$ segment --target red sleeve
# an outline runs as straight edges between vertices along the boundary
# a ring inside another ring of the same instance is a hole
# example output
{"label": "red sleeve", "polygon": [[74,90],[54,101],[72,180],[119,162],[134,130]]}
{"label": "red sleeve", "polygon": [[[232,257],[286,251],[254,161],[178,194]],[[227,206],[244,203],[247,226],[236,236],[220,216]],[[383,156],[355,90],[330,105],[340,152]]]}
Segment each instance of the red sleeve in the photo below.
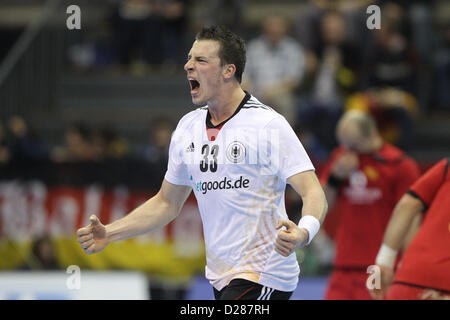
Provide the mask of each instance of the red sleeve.
{"label": "red sleeve", "polygon": [[431,203],[437,191],[445,180],[450,179],[448,173],[449,160],[445,159],[442,159],[430,169],[412,185],[409,191],[418,198],[427,206]]}
{"label": "red sleeve", "polygon": [[411,186],[420,176],[420,170],[418,164],[412,159],[406,156],[402,161],[397,169],[398,178],[397,181],[395,193],[396,195],[396,200],[399,201],[402,196],[406,193]]}

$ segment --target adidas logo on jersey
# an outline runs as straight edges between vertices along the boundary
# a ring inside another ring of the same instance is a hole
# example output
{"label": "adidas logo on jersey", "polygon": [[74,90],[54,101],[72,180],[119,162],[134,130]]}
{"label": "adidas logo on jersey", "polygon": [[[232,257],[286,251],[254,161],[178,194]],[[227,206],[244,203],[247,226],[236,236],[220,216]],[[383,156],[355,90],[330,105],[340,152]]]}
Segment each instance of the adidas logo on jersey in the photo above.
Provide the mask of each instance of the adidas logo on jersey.
{"label": "adidas logo on jersey", "polygon": [[195,150],[194,144],[193,142],[187,147],[186,152],[194,152]]}

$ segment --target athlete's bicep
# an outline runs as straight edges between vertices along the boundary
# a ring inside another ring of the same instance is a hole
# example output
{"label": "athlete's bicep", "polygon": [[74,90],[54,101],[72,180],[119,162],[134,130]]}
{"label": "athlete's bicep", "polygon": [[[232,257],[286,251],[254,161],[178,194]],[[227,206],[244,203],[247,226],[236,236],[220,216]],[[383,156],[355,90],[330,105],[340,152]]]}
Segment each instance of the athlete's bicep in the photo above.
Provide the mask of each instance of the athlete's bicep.
{"label": "athlete's bicep", "polygon": [[315,216],[318,220],[322,222],[328,209],[328,206],[324,191],[316,175],[315,171],[309,170],[290,176],[287,181],[301,197],[303,202],[303,207],[302,212],[305,214],[309,214]]}
{"label": "athlete's bicep", "polygon": [[287,179],[287,183],[291,185],[294,189],[302,198],[307,195],[308,192],[315,190],[319,191],[323,190],[320,183],[314,170],[309,170],[302,172],[298,173],[291,176]]}
{"label": "athlete's bicep", "polygon": [[161,199],[170,205],[175,207],[179,210],[181,209],[184,203],[189,196],[192,190],[193,189],[189,186],[172,184],[165,179],[163,179],[162,185],[159,194]]}

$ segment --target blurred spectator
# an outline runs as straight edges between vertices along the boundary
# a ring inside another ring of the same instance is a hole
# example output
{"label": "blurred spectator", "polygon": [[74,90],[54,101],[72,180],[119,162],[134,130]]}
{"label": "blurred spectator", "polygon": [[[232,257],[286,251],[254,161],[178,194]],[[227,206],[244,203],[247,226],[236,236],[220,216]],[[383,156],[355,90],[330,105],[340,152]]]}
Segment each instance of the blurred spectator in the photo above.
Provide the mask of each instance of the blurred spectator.
{"label": "blurred spectator", "polygon": [[420,110],[430,109],[430,103],[432,99],[433,89],[433,53],[436,48],[436,39],[433,33],[433,25],[431,8],[435,4],[431,4],[423,0],[418,0],[409,2],[408,14],[410,30],[410,41],[413,48],[418,57],[418,63],[416,81],[417,92],[416,97]]}
{"label": "blurred spectator", "polygon": [[325,14],[329,11],[336,11],[344,16],[347,26],[347,32],[349,40],[356,44],[363,40],[364,35],[367,28],[365,28],[367,15],[366,14],[367,7],[376,1],[370,0],[347,0],[343,1],[325,0],[309,0],[303,5],[302,9],[296,16],[294,20],[294,36],[302,45],[308,51],[313,51],[318,47],[321,40],[317,35],[320,29],[320,22]]}
{"label": "blurred spectator", "polygon": [[48,151],[44,144],[33,130],[30,129],[26,121],[20,116],[17,115],[10,118],[8,122],[8,137],[7,139],[10,153],[11,161],[16,161],[18,162],[34,160],[43,160],[48,159]]}
{"label": "blurred spectator", "polygon": [[324,13],[329,10],[331,5],[328,0],[310,0],[304,4],[301,11],[297,14],[293,20],[293,35],[300,43],[303,47],[308,53],[313,51],[315,47],[317,47],[318,38],[317,36],[321,19]]}
{"label": "blurred spectator", "polygon": [[353,45],[347,41],[345,20],[338,11],[327,11],[320,18],[319,40],[310,53],[309,63],[313,65],[308,67],[308,82],[310,86],[302,89],[306,91],[300,96],[299,105],[299,123],[315,135],[328,151],[335,147],[336,143],[333,135],[329,135],[329,131],[333,130],[343,110],[343,102],[346,96],[355,86],[360,64],[359,54]]}
{"label": "blurred spectator", "polygon": [[367,7],[376,1],[370,0],[347,0],[343,1],[325,0],[310,0],[302,6],[302,10],[297,14],[294,20],[293,33],[294,37],[298,40],[308,53],[316,51],[319,46],[322,39],[317,36],[320,32],[320,25],[324,15],[331,11],[339,12],[344,18],[346,23],[346,29],[347,39],[354,45],[358,46],[363,41],[365,36],[368,31],[366,27],[366,20],[367,16],[366,11]]}
{"label": "blurred spectator", "polygon": [[62,268],[57,261],[55,254],[54,246],[51,239],[49,235],[44,235],[37,238],[32,242],[31,247],[31,251],[29,255],[26,259],[23,265],[18,268],[20,270],[57,270]]}
{"label": "blurred spectator", "polygon": [[247,32],[244,29],[243,16],[244,8],[247,1],[245,0],[210,0],[205,3],[206,5],[204,12],[203,20],[205,25],[223,25],[237,34],[241,34]]}
{"label": "blurred spectator", "polygon": [[8,162],[10,158],[10,154],[9,149],[6,143],[5,132],[5,131],[2,124],[0,122],[0,164],[3,164],[8,163]]}
{"label": "blurred spectator", "polygon": [[265,18],[262,22],[262,34],[256,39],[249,42],[247,49],[247,56],[246,69],[244,73],[244,87],[250,91],[256,96],[261,97],[262,102],[272,107],[285,116],[288,121],[294,126],[296,118],[294,102],[294,89],[300,84],[304,71],[305,61],[303,49],[295,40],[287,35],[289,22],[286,18],[274,15]]}
{"label": "blurred spectator", "polygon": [[112,25],[114,29],[117,49],[118,61],[122,66],[129,67],[133,61],[144,61],[150,64],[158,64],[162,62],[161,37],[162,21],[158,16],[160,9],[160,5],[159,1],[147,0],[121,0],[117,7],[115,8],[112,19]]}
{"label": "blurred spectator", "polygon": [[66,162],[87,161],[98,160],[98,154],[95,149],[92,143],[91,138],[92,140],[91,133],[87,126],[81,123],[74,123],[69,126],[64,135],[64,145],[55,147],[52,151],[52,160],[56,162]]}
{"label": "blurred spectator", "polygon": [[395,145],[406,151],[410,150],[413,143],[413,120],[418,112],[417,102],[414,96],[407,92],[394,88],[374,88],[361,92],[356,93],[348,98],[345,110],[358,110],[363,111],[373,116],[376,122],[383,140]]}
{"label": "blurred spectator", "polygon": [[174,129],[173,123],[169,119],[163,118],[158,118],[153,121],[149,132],[148,141],[142,148],[140,152],[141,158],[151,163],[153,167],[163,174],[166,170],[168,158],[168,152],[172,133]]}
{"label": "blurred spectator", "polygon": [[98,159],[104,160],[117,159],[121,159],[125,158],[129,155],[130,151],[130,147],[128,143],[125,139],[120,137],[112,128],[106,127],[94,134],[93,139],[93,143],[96,150],[97,155]]}
{"label": "blurred spectator", "polygon": [[394,86],[417,95],[417,86],[418,58],[417,53],[409,42],[409,29],[406,17],[406,11],[399,5],[388,1],[381,9],[381,28],[373,30],[374,40],[368,45],[364,60],[364,70],[362,76],[362,80],[364,87],[381,86]]}
{"label": "blurred spectator", "polygon": [[164,72],[173,72],[178,64],[184,61],[184,54],[182,45],[186,27],[188,22],[188,7],[191,2],[190,0],[165,0],[163,3],[162,13],[163,29],[162,40]]}
{"label": "blurred spectator", "polygon": [[308,154],[311,160],[315,165],[322,162],[326,161],[328,154],[327,150],[325,149],[315,135],[300,126],[296,126],[294,130],[298,137]]}
{"label": "blurred spectator", "polygon": [[164,63],[167,65],[174,65],[178,63],[181,55],[180,51],[187,19],[187,6],[188,0],[122,0],[115,9],[111,20],[115,35],[118,61],[121,66],[130,67],[137,72],[142,72],[141,68],[134,69],[134,66],[143,66],[147,65],[154,66]]}
{"label": "blurred spectator", "polygon": [[442,33],[442,37],[440,40],[440,47],[437,51],[434,56],[435,81],[434,94],[434,99],[433,103],[439,108],[441,109],[450,111],[450,43],[450,23],[447,23]]}

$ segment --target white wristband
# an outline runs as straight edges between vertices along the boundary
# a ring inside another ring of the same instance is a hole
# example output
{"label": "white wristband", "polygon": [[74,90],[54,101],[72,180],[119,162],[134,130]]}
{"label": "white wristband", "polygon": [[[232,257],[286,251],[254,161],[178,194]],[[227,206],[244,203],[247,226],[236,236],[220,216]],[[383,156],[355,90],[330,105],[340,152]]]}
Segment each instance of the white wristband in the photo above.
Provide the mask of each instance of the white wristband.
{"label": "white wristband", "polygon": [[378,265],[382,265],[390,268],[394,268],[394,266],[398,251],[393,249],[388,246],[384,244],[383,243],[377,255],[375,263]]}
{"label": "white wristband", "polygon": [[309,235],[307,244],[309,245],[314,237],[316,235],[320,228],[320,223],[318,219],[313,216],[309,215],[304,215],[300,220],[298,226],[299,228],[303,228],[307,230]]}

